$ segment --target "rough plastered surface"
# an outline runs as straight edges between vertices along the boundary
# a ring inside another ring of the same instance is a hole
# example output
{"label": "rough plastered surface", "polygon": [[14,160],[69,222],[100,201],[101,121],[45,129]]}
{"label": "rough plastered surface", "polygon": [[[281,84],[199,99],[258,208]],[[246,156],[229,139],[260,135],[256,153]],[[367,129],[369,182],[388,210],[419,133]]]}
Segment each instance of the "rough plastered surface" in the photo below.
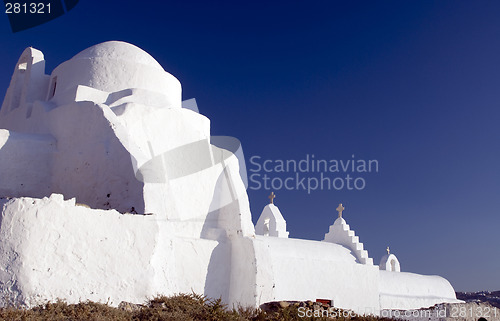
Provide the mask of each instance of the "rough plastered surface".
{"label": "rough plastered surface", "polygon": [[[157,223],[149,216],[124,215],[112,210],[90,210],[84,207],[75,206],[75,199],[64,201],[61,195],[53,194],[50,198],[38,199],[29,198],[1,200],[2,212],[0,234],[0,257],[2,292],[14,302],[18,300],[26,300],[31,304],[64,297],[70,301],[107,299],[116,304],[123,300],[143,300],[154,288],[154,269],[150,262],[156,249],[159,232]],[[116,285],[109,288],[109,284]]]}
{"label": "rough plastered surface", "polygon": [[45,75],[44,54],[33,48],[26,48],[16,65],[0,111],[0,288],[1,306],[10,303],[29,306],[49,300],[64,299],[71,303],[87,300],[106,302],[115,305],[122,301],[141,303],[155,295],[194,292],[218,298],[231,305],[256,306],[269,301],[331,299],[337,307],[371,313],[386,309],[409,309],[456,301],[452,286],[442,277],[380,270],[343,218],[336,219],[322,242],[287,238],[285,215],[273,204],[265,206],[255,232],[246,189],[245,165],[241,145],[237,139],[222,136],[212,137],[210,131],[210,120],[190,104],[183,108],[180,82],[161,67],[155,59],[141,49],[123,42],[111,41],[88,48]]}

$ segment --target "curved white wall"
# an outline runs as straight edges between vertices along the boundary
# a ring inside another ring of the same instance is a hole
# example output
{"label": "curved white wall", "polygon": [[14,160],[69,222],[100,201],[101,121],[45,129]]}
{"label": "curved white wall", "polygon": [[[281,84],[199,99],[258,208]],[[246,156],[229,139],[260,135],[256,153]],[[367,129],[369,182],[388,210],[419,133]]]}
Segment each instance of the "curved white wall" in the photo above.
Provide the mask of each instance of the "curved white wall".
{"label": "curved white wall", "polygon": [[[350,250],[343,246],[331,243],[296,239],[256,236],[255,247],[262,247],[261,251],[266,252],[271,263],[272,281],[274,295],[273,300],[302,300],[331,299],[336,307],[351,309],[357,312],[362,313],[378,311],[379,303],[378,266],[358,264]],[[261,265],[260,269],[270,269]]]}
{"label": "curved white wall", "polygon": [[447,280],[439,276],[429,276],[403,272],[393,272],[380,270],[380,305],[381,309],[414,309],[430,307],[436,304],[445,302],[449,303],[460,302],[456,297],[454,289]]}

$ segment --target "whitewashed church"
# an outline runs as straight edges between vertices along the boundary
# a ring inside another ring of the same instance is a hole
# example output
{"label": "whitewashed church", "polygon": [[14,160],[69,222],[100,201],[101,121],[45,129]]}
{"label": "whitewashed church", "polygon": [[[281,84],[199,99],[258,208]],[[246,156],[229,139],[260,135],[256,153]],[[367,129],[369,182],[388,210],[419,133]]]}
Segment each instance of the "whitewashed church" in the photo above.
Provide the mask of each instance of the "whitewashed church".
{"label": "whitewashed church", "polygon": [[444,302],[457,302],[453,287],[443,277],[401,272],[397,257],[389,253],[376,265],[342,215],[345,208],[339,204],[337,217],[322,241],[295,239],[289,236],[284,218],[270,196],[271,203],[264,207],[257,224],[253,225],[245,185],[244,164],[240,144],[235,138],[210,136],[210,120],[181,101],[181,83],[146,52],[128,43],[112,41],[96,45],[81,52],[46,75],[43,53],[33,48],[26,48],[18,61],[0,111],[0,296],[4,302],[28,306],[59,298],[71,303],[89,300],[118,304],[122,301],[141,303],[157,294],[196,293],[223,299],[226,303],[253,306],[276,300],[331,300],[335,306],[363,313],[371,313],[390,308],[405,309],[425,307]]}

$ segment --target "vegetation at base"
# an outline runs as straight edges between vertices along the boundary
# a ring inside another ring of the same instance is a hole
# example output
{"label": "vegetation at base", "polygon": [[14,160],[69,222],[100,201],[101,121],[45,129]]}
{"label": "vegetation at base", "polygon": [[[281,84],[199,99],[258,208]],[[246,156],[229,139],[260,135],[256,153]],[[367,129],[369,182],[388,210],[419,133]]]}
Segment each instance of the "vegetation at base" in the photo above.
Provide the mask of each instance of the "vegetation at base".
{"label": "vegetation at base", "polygon": [[[48,303],[29,309],[23,309],[12,307],[0,308],[0,320],[36,321],[41,320],[66,321],[85,321],[89,320],[96,321],[136,321],[141,320],[161,321],[173,320],[177,321],[204,320],[211,321],[226,320],[230,321],[235,320],[241,321],[245,320],[260,321],[268,320],[272,321],[315,320],[331,320],[333,318],[319,317],[300,317],[298,305],[291,305],[281,309],[266,312],[260,309],[246,308],[229,309],[220,299],[210,299],[204,296],[195,294],[180,294],[171,297],[159,296],[142,305],[124,304],[117,308],[104,304],[89,301],[76,304],[68,304],[62,301]],[[349,318],[338,317],[332,320],[364,320],[369,321],[383,319],[374,317],[355,317]]]}

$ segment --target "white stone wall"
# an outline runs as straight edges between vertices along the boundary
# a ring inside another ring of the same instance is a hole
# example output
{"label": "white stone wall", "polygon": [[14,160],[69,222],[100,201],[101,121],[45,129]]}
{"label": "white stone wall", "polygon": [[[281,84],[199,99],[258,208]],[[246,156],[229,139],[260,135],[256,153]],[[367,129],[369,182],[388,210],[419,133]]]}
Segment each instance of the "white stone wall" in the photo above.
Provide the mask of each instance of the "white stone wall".
{"label": "white stone wall", "polygon": [[336,244],[325,242],[257,236],[255,246],[262,247],[261,251],[266,251],[271,261],[272,281],[274,296],[270,301],[283,300],[301,300],[332,299],[336,307],[352,309],[364,313],[367,309],[378,310],[379,306],[378,285],[378,267],[356,263],[356,259],[347,248]]}
{"label": "white stone wall", "polygon": [[158,294],[172,295],[176,293],[201,293],[216,298],[220,297],[226,302],[230,301],[229,294],[231,271],[231,243],[226,240],[220,241],[176,236],[172,231],[176,229],[175,223],[159,220],[153,215],[121,214],[113,210],[96,210],[77,205],[74,199],[64,201],[61,195],[53,194],[50,198],[38,199],[30,198],[0,199],[1,216],[0,227],[0,265],[2,269],[0,273],[1,295],[11,303],[30,306],[52,300],[63,299],[73,304],[86,299],[116,305],[123,301],[141,303]]}
{"label": "white stone wall", "polygon": [[380,270],[380,309],[411,309],[426,308],[439,303],[456,303],[461,301],[457,299],[453,288],[447,280],[439,276],[428,276],[405,272],[393,272]]}
{"label": "white stone wall", "polygon": [[0,274],[1,294],[3,298],[9,298],[11,302],[30,306],[48,300],[65,299],[69,302],[74,303],[87,299],[95,301],[106,302],[116,305],[121,301],[142,302],[155,291],[154,279],[155,273],[151,260],[157,244],[159,234],[158,225],[152,216],[132,215],[124,215],[112,210],[93,210],[80,206],[75,206],[75,199],[64,201],[61,195],[54,194],[49,198],[40,199],[24,198],[7,200],[3,198],[0,203],[2,210],[0,226],[0,264],[2,268]]}

